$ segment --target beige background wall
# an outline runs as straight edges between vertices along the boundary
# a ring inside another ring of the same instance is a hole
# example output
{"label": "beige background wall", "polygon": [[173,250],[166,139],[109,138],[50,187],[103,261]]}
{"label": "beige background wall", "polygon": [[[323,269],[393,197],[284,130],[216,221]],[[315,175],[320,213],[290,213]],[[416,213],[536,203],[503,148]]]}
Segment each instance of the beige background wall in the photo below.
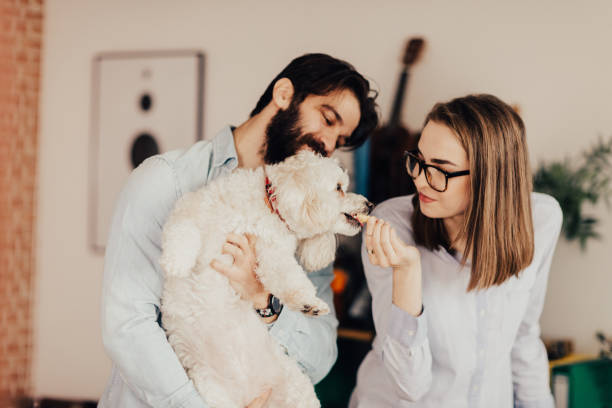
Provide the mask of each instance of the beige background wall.
{"label": "beige background wall", "polygon": [[[45,3],[40,130],[38,229],[34,352],[34,394],[95,399],[101,394],[110,368],[99,335],[99,302],[103,260],[87,248],[88,157],[90,116],[90,77],[92,56],[102,50],[199,49],[206,53],[204,133],[209,138],[226,123],[240,124],[270,80],[292,58],[306,52],[323,51],[348,60],[377,83],[383,115],[387,118],[399,68],[398,60],[406,38],[416,34],[424,35],[428,43],[423,59],[413,71],[403,117],[412,128],[417,128],[434,102],[473,92],[489,92],[521,107],[528,131],[532,160],[554,159],[586,147],[601,135],[612,136],[611,82],[612,58],[610,51],[612,3],[607,0],[578,2],[540,1],[487,2],[423,1],[245,1],[84,1],[50,0]],[[593,331],[603,329],[612,335],[612,270],[612,215],[602,206],[592,210],[601,220],[602,241],[592,243],[584,254],[573,244],[560,242],[552,270],[547,303],[541,322],[544,335],[574,337],[579,352],[598,352]]]}

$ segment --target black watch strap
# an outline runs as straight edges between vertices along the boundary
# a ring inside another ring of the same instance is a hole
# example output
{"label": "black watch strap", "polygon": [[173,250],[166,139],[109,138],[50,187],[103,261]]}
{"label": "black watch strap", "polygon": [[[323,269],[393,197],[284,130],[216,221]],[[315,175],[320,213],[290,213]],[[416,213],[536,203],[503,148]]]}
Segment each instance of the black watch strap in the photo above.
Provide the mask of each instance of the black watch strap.
{"label": "black watch strap", "polygon": [[283,306],[279,299],[272,295],[271,293],[268,297],[268,304],[266,308],[260,309],[254,309],[261,317],[271,317],[275,315],[279,315],[282,310]]}

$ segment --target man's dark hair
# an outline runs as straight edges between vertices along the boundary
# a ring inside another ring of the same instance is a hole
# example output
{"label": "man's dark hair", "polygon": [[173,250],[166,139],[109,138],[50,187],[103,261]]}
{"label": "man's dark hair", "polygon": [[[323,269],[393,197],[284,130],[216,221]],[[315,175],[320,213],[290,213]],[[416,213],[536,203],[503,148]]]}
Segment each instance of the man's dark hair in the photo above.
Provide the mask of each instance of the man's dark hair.
{"label": "man's dark hair", "polygon": [[335,91],[344,90],[350,90],[358,100],[360,107],[360,120],[357,127],[343,146],[348,150],[352,150],[363,144],[378,124],[377,106],[375,100],[377,92],[371,90],[369,82],[348,63],[325,54],[306,54],[295,59],[274,78],[260,98],[256,106],[251,113],[251,117],[259,113],[268,105],[272,98],[274,84],[281,78],[287,78],[292,82],[294,89],[292,104],[299,105],[308,95],[327,95]]}

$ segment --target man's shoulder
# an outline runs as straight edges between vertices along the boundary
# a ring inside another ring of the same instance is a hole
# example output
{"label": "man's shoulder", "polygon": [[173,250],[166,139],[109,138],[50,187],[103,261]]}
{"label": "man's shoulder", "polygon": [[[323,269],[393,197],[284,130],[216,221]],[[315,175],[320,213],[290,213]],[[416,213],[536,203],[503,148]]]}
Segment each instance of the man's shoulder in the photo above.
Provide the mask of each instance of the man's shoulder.
{"label": "man's shoulder", "polygon": [[201,140],[186,148],[169,151],[153,157],[157,158],[160,165],[163,164],[179,175],[185,172],[206,170],[212,157],[212,140]]}
{"label": "man's shoulder", "polygon": [[194,191],[218,175],[218,169],[228,165],[231,166],[237,164],[237,156],[234,143],[232,130],[230,126],[226,126],[219,131],[212,139],[198,141],[188,148],[167,152],[157,157],[167,165],[174,174],[180,195],[190,191]]}
{"label": "man's shoulder", "polygon": [[[177,199],[186,192],[191,191],[202,185],[206,182],[211,165],[212,155],[212,142],[209,140],[201,140],[187,148],[174,150],[148,158],[133,172],[132,176],[138,179],[143,180],[145,184],[159,185],[162,183],[167,183],[167,187],[172,187]],[[160,193],[169,189],[161,189]]]}
{"label": "man's shoulder", "polygon": [[180,195],[180,191],[178,187],[177,177],[172,162],[162,155],[157,155],[148,158],[132,171],[122,191],[120,199],[120,204],[135,211],[141,212],[150,209],[159,208],[174,202]]}
{"label": "man's shoulder", "polygon": [[206,167],[200,167],[205,158],[206,145],[211,143],[206,141],[196,143],[187,149],[172,151],[150,157],[145,160],[135,169],[131,173],[124,186],[121,199],[128,202],[133,206],[144,207],[152,205],[156,206],[168,202],[173,202],[183,194],[182,187],[185,178],[189,178],[189,173],[205,173],[201,178],[205,181]]}

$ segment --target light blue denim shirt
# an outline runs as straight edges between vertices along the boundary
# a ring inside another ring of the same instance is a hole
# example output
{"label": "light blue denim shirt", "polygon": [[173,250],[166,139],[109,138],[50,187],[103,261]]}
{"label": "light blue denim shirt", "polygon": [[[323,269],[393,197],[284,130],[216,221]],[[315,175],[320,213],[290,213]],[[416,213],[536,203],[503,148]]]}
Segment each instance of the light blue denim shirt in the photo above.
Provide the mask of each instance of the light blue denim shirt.
{"label": "light blue denim shirt", "polygon": [[[177,199],[187,192],[195,190],[216,178],[229,174],[238,164],[231,127],[227,126],[210,141],[200,141],[187,150],[171,152],[149,158],[133,171],[120,195],[114,214],[105,258],[101,312],[103,344],[113,363],[111,377],[98,406],[107,408],[158,407],[206,408],[207,404],[200,397],[172,349],[160,324],[160,301],[163,283],[163,273],[158,263],[161,251],[161,234],[164,223]],[[270,333],[290,356],[294,358],[315,384],[329,372],[337,357],[336,338],[337,320],[335,316],[330,285],[333,275],[330,267],[308,275],[318,290],[318,294],[331,308],[330,315],[313,318],[285,308],[275,322],[269,326]]]}
{"label": "light blue denim shirt", "polygon": [[[531,197],[534,234],[534,255],[531,264],[515,276],[500,285],[481,290],[466,292],[472,271],[470,263],[462,266],[459,258],[442,249],[433,251],[417,245],[421,255],[423,313],[415,318],[392,303],[392,269],[372,265],[363,246],[362,257],[366,277],[373,300],[372,308],[376,332],[373,348],[359,367],[357,384],[350,403],[351,408],[399,407],[404,408],[553,408],[554,404],[549,385],[549,371],[546,350],[540,338],[539,320],[544,302],[551,262],[562,224],[562,212],[556,199],[534,192]],[[413,196],[402,196],[385,201],[374,210],[373,215],[390,223],[404,242],[415,245],[411,221]]]}

